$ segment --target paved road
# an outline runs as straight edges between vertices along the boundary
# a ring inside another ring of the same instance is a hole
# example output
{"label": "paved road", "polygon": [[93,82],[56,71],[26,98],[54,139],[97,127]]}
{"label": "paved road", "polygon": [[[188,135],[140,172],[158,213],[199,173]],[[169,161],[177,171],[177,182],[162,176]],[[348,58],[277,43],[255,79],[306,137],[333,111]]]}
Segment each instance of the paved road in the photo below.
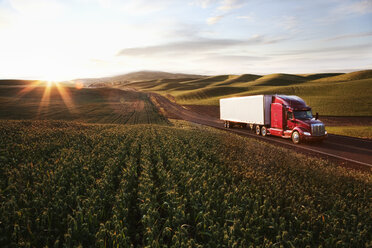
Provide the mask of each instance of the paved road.
{"label": "paved road", "polygon": [[336,161],[341,162],[342,165],[363,168],[372,168],[372,141],[368,140],[330,134],[327,140],[320,144],[310,143],[305,143],[297,145],[293,144],[289,139],[283,139],[279,137],[268,136],[264,137],[255,135],[251,130],[239,128],[229,129],[223,128],[223,122],[217,118],[201,114],[183,107],[156,93],[149,93],[150,96],[161,109],[168,118],[174,118],[181,119],[196,123],[201,124],[236,133],[241,135],[248,136],[271,143],[279,144],[286,147],[289,147],[299,152],[308,154],[312,156],[321,156]]}

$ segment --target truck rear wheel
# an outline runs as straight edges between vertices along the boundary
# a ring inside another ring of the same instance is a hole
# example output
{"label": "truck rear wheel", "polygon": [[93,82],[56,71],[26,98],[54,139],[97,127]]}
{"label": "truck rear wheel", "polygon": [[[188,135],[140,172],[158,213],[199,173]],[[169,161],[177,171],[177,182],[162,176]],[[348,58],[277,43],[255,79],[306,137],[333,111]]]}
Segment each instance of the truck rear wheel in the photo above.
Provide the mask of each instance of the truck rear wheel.
{"label": "truck rear wheel", "polygon": [[262,136],[266,136],[267,134],[267,128],[264,126],[262,126],[261,130],[261,134]]}
{"label": "truck rear wheel", "polygon": [[261,132],[260,127],[259,125],[258,125],[256,125],[255,131],[257,135],[260,135],[260,130]]}
{"label": "truck rear wheel", "polygon": [[298,131],[294,131],[292,134],[292,142],[295,144],[299,144],[300,142],[300,135]]}

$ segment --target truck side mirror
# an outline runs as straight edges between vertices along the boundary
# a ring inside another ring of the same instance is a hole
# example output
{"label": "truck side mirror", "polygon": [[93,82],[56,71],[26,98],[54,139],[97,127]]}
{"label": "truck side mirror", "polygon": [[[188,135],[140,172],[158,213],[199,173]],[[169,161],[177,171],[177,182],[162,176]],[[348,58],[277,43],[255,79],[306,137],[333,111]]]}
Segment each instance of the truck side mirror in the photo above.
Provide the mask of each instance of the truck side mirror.
{"label": "truck side mirror", "polygon": [[316,112],[315,119],[318,120],[319,116],[318,112]]}

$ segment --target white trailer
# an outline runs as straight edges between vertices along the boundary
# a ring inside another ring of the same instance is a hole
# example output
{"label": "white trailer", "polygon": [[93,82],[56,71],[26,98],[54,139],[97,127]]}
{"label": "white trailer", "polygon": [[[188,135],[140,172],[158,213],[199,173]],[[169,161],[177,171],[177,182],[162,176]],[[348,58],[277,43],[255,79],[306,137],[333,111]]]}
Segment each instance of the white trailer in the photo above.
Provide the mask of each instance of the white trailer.
{"label": "white trailer", "polygon": [[220,99],[220,119],[225,121],[225,127],[231,128],[234,124],[238,124],[246,126],[247,124],[256,125],[270,125],[270,105],[272,102],[272,95],[253,95],[255,96],[236,97]]}

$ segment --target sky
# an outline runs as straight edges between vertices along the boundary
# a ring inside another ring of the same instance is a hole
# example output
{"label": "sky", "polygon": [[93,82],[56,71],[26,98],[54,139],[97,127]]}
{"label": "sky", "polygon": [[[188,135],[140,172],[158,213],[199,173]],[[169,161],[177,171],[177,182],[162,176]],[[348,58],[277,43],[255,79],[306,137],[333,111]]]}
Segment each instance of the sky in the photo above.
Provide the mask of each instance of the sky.
{"label": "sky", "polygon": [[175,0],[0,0],[0,78],[63,80],[78,78],[112,76],[140,70],[149,70],[210,75],[251,73],[255,74],[290,73],[347,72],[372,68],[372,0]]}

